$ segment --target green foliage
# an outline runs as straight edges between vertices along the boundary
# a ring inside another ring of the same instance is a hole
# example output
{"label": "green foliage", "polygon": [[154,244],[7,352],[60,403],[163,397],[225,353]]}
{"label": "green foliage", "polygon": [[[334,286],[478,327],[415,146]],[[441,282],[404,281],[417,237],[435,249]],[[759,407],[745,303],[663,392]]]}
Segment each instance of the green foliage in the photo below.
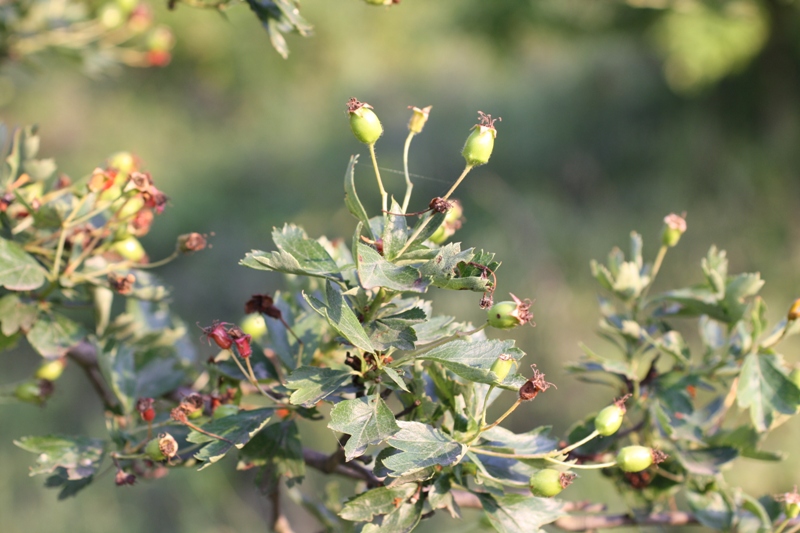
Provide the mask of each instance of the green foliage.
{"label": "green foliage", "polygon": [[[360,481],[346,502],[300,500],[332,529],[411,532],[425,517],[442,510],[457,518],[460,502],[483,509],[487,523],[500,532],[537,531],[569,514],[566,502],[519,492],[545,476],[558,484],[535,494],[557,495],[579,469],[600,469],[631,504],[642,523],[680,494],[701,524],[726,530],[751,522],[770,528],[781,519],[757,499],[725,483],[723,472],[741,458],[775,461],[782,455],[761,449],[766,435],[798,411],[800,391],[776,347],[799,329],[792,314],[770,329],[764,301],[757,296],[764,282],[757,273],[730,275],[725,253],[711,247],[692,286],[650,294],[661,266],[675,239],[661,245],[653,263],[645,262],[643,237],[632,232],[628,257],[615,247],[605,265],[592,261],[591,270],[601,289],[599,334],[611,343],[607,353],[581,346],[586,356],[567,365],[580,380],[609,384],[620,397],[607,424],[590,412],[559,440],[544,426],[516,434],[500,425],[510,413],[532,401],[545,402],[551,384],[534,364],[529,378],[515,372],[525,355],[513,339],[491,339],[492,320],[475,326],[435,313],[426,296],[436,290],[457,290],[481,309],[492,308],[500,264],[492,253],[429,239],[453,205],[444,198],[433,199],[430,211],[410,215],[395,201],[371,219],[358,198],[352,157],[345,174],[345,205],[356,221],[352,243],[313,237],[292,223],[272,232],[275,251],[252,251],[239,263],[248,268],[287,275],[292,290],[275,295],[255,294],[246,304],[247,313],[261,313],[268,328],[261,345],[235,325],[217,321],[202,332],[219,350],[199,369],[183,322],[171,314],[165,300],[168,291],[148,269],[156,264],[129,260],[114,251],[115,242],[147,231],[119,214],[136,197],[149,214],[164,209],[163,195],[139,169],[101,168],[72,186],[22,173],[36,152],[31,129],[16,136],[4,179],[10,192],[3,221],[6,275],[0,301],[0,320],[4,337],[25,335],[31,347],[45,358],[72,358],[94,383],[106,410],[107,439],[27,437],[18,445],[40,456],[34,473],[50,473],[47,485],[60,487],[64,498],[90,483],[106,456],[111,459],[121,485],[131,476],[184,467],[204,469],[229,455],[238,455],[237,469],[257,468],[259,489],[277,499],[283,488],[303,483],[307,466]],[[304,436],[302,427],[322,421],[333,431],[336,450],[328,456]],[[516,326],[530,321],[530,302],[513,297],[506,310]],[[487,422],[488,407],[508,390],[517,401],[495,422]],[[75,301],[94,306],[94,317],[74,312]],[[685,328],[687,318],[698,323],[698,343]],[[51,391],[46,381],[37,385],[37,403]],[[154,425],[170,435],[160,435],[146,455]],[[735,404],[751,413],[747,423],[732,411]],[[500,376],[492,371],[499,359],[509,363]],[[221,405],[236,414],[212,416]],[[183,251],[187,238],[180,238],[173,258]],[[160,448],[162,441],[178,447],[168,453]],[[112,306],[114,298],[125,298],[125,306]],[[685,222],[673,214],[669,223]]]}

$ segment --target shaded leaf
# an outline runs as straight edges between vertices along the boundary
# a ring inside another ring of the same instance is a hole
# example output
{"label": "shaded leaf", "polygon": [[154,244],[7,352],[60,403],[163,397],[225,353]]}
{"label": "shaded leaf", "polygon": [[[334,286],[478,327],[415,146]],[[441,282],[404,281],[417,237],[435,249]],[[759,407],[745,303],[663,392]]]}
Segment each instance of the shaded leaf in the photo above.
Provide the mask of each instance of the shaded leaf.
{"label": "shaded leaf", "polygon": [[219,440],[202,433],[192,430],[187,437],[188,442],[199,444],[211,442],[194,454],[194,458],[204,462],[199,471],[218,461],[232,448],[241,449],[257,433],[267,424],[274,411],[271,407],[245,411],[237,414],[214,420],[201,427],[206,431],[228,440]]}
{"label": "shaded leaf", "polygon": [[530,533],[538,531],[542,526],[553,522],[565,514],[563,501],[546,498],[540,498],[518,494],[508,494],[504,496],[494,496],[483,493],[476,493],[493,527],[500,533]]}
{"label": "shaded leaf", "polygon": [[[394,260],[407,241],[408,235],[408,230],[405,216],[400,215],[386,214],[384,229],[382,236],[383,248],[383,254],[386,259],[390,261]],[[393,198],[389,209],[390,213],[401,213],[401,207]]]}
{"label": "shaded leaf", "polygon": [[421,519],[424,503],[425,502],[421,499],[413,503],[401,503],[397,510],[385,516],[380,524],[368,524],[363,528],[362,533],[378,533],[382,532],[403,533],[409,533],[417,526]]}
{"label": "shaded leaf", "polygon": [[410,266],[398,266],[384,259],[376,250],[365,244],[359,242],[356,246],[358,276],[361,286],[366,289],[382,287],[397,291],[410,292],[425,292],[431,280],[423,278],[419,270]]}
{"label": "shaded leaf", "polygon": [[338,515],[347,520],[362,522],[370,522],[376,516],[392,513],[398,508],[398,500],[402,502],[408,499],[417,492],[418,485],[411,483],[392,487],[381,487],[375,488],[353,497],[346,501]]}
{"label": "shaded leaf", "polygon": [[100,467],[105,451],[105,445],[104,441],[81,436],[77,437],[55,436],[30,436],[14,441],[15,445],[29,452],[37,454],[36,466],[30,468],[30,475],[51,474],[56,474],[68,480],[80,480],[94,475]]}
{"label": "shaded leaf", "polygon": [[[280,480],[285,478],[288,486],[292,486],[296,483],[301,483],[305,475],[305,463],[303,457],[302,443],[296,423],[292,420],[286,420],[266,427],[255,436],[241,449],[237,468],[241,470],[259,466],[262,466],[261,479],[258,484],[262,492],[270,493],[277,487]],[[266,481],[263,476],[268,476]]]}
{"label": "shaded leaf", "polygon": [[98,363],[105,379],[108,383],[122,406],[124,414],[132,413],[136,400],[137,378],[135,368],[134,352],[131,345],[110,340],[102,346],[98,346]]}
{"label": "shaded leaf", "polygon": [[349,162],[344,179],[345,197],[345,205],[350,212],[365,226],[370,233],[370,237],[374,239],[370,229],[369,218],[357,194],[354,182],[354,168],[358,160],[359,155],[352,155]]}
{"label": "shaded leaf", "polygon": [[41,315],[37,321],[27,334],[28,341],[38,353],[45,357],[55,358],[64,356],[68,350],[76,345],[85,338],[86,332],[79,324],[60,314],[52,313]]}
{"label": "shaded leaf", "polygon": [[[440,363],[454,373],[468,380],[475,382],[492,384],[496,383],[496,376],[489,369],[501,354],[508,354],[518,361],[526,354],[514,346],[514,340],[480,340],[458,339],[442,345],[418,356],[418,360],[434,361]],[[499,386],[504,388],[518,389],[521,384],[517,375],[511,373]]]}
{"label": "shaded leaf", "polygon": [[428,425],[418,422],[410,422],[398,421],[399,431],[387,440],[388,444],[402,452],[383,459],[384,466],[390,470],[392,476],[402,475],[434,465],[446,466],[459,462],[466,451],[466,447],[462,444],[453,440],[442,432]]}
{"label": "shaded leaf", "polygon": [[730,529],[733,523],[734,513],[730,506],[728,501],[718,492],[712,492],[702,493],[686,490],[687,502],[698,521],[703,525],[712,529],[726,531]]}
{"label": "shaded leaf", "polygon": [[323,368],[306,366],[296,370],[289,375],[286,380],[286,388],[296,391],[290,397],[291,404],[312,407],[319,402],[352,380],[352,369]]}
{"label": "shaded leaf", "polygon": [[38,308],[36,304],[22,301],[17,294],[8,294],[0,299],[0,322],[2,322],[2,327],[0,330],[4,336],[8,337],[21,330],[25,333],[33,326],[38,316]]}
{"label": "shaded leaf", "polygon": [[713,476],[719,474],[722,467],[738,457],[738,452],[735,448],[727,447],[716,447],[694,450],[676,450],[676,457],[688,472],[696,475]]}
{"label": "shaded leaf", "polygon": [[367,352],[376,352],[366,332],[353,311],[347,303],[344,297],[331,283],[326,282],[326,295],[327,303],[322,302],[312,296],[303,293],[303,296],[312,308],[327,319],[328,323],[343,337],[353,345]]}
{"label": "shaded leaf", "polygon": [[9,290],[24,291],[37,289],[44,284],[47,274],[43,267],[17,243],[0,237],[0,284]]}
{"label": "shaded leaf", "polygon": [[797,406],[800,402],[800,389],[780,370],[780,364],[774,355],[762,354],[750,354],[745,358],[741,369],[739,386],[737,394],[738,405],[742,408],[749,408],[752,423],[759,432],[764,432],[768,430],[774,421],[778,413],[790,415],[795,414]]}
{"label": "shaded leaf", "polygon": [[330,415],[331,419],[328,425],[330,429],[351,435],[344,447],[346,461],[349,461],[363,454],[368,445],[383,441],[400,430],[392,412],[379,395],[368,397],[362,397],[337,403],[332,410]]}
{"label": "shaded leaf", "polygon": [[256,269],[277,271],[286,273],[340,280],[341,276],[339,267],[320,243],[307,237],[306,233],[300,227],[287,223],[282,229],[273,229],[272,236],[278,250],[273,252],[253,251],[247,254],[240,264]]}

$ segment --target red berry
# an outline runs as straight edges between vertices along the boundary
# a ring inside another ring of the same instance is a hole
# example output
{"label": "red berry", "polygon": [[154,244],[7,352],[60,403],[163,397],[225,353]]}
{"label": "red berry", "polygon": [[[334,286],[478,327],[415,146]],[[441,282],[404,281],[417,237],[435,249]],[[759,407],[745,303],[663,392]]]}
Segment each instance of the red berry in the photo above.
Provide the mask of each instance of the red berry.
{"label": "red berry", "polygon": [[152,407],[147,409],[141,413],[141,417],[144,421],[148,422],[152,422],[155,418],[156,414],[156,412]]}

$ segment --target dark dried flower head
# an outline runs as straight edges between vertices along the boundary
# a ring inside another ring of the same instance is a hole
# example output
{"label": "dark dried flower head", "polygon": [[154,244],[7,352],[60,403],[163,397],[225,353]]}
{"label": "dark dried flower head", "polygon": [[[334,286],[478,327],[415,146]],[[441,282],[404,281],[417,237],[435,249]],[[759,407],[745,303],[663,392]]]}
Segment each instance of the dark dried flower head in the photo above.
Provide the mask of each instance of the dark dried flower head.
{"label": "dark dried flower head", "polygon": [[653,464],[659,464],[663,462],[668,458],[667,454],[659,450],[654,449],[653,448],[652,453]]}
{"label": "dark dried flower head", "polygon": [[446,200],[440,197],[436,197],[431,200],[429,204],[429,208],[433,211],[437,213],[445,213],[453,207],[453,203]]}
{"label": "dark dried flower head", "polygon": [[197,393],[192,393],[181,400],[179,407],[188,415],[189,415],[203,409],[204,405],[204,401],[203,396]]}
{"label": "dark dried flower head", "polygon": [[357,98],[353,97],[346,103],[348,113],[352,113],[363,107],[370,109],[374,108],[366,103],[360,102]]}
{"label": "dark dried flower head", "polygon": [[491,293],[484,293],[479,303],[480,308],[482,309],[486,309],[490,308],[493,304],[493,297]]}
{"label": "dark dried flower head", "polygon": [[258,313],[262,313],[272,318],[280,320],[282,316],[280,309],[275,306],[273,298],[269,295],[265,294],[254,294],[245,304],[245,314]]}
{"label": "dark dried flower head", "polygon": [[123,470],[118,470],[115,477],[115,482],[117,486],[131,485],[131,486],[135,484],[136,480],[136,476],[132,474],[124,472]]}
{"label": "dark dried flower head", "polygon": [[562,488],[566,488],[571,485],[574,480],[577,476],[576,474],[569,472],[562,472],[559,479]]}
{"label": "dark dried flower head", "polygon": [[203,250],[207,245],[207,240],[205,236],[199,233],[193,232],[184,235],[180,235],[177,240],[177,249],[182,253],[191,253]]}
{"label": "dark dried flower head", "polygon": [[151,174],[147,172],[137,172],[135,171],[130,174],[130,181],[136,189],[142,192],[146,192],[150,191],[153,186],[153,180]]}
{"label": "dark dried flower head", "polygon": [[545,374],[539,372],[535,364],[531,366],[533,374],[519,390],[519,396],[521,400],[526,401],[532,400],[540,393],[545,391],[551,386],[555,387],[555,385],[545,380]]}
{"label": "dark dried flower head", "polygon": [[136,280],[135,276],[131,274],[124,275],[115,273],[109,273],[108,280],[110,287],[115,291],[122,295],[128,295],[132,293],[134,284]]}

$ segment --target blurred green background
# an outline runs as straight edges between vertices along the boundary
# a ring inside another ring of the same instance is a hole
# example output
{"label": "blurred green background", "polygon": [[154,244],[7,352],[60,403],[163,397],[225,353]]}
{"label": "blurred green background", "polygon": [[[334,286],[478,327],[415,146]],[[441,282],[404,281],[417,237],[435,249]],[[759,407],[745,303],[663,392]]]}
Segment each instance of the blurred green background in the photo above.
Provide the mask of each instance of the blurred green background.
{"label": "blurred green background", "polygon": [[[502,261],[498,291],[535,299],[536,327],[513,332],[528,356],[558,387],[515,413],[510,426],[518,432],[547,423],[560,435],[574,422],[608,402],[616,391],[585,385],[566,375],[561,365],[578,357],[580,340],[602,352],[607,348],[592,332],[599,317],[588,261],[626,244],[630,230],[642,231],[651,261],[664,215],[687,210],[689,231],[667,259],[656,289],[700,281],[699,260],[713,242],[728,250],[732,271],[760,271],[767,282],[763,292],[774,320],[799,296],[800,230],[796,220],[800,201],[800,13],[794,1],[544,0],[406,0],[391,9],[369,7],[359,0],[306,0],[302,12],[317,28],[313,39],[289,38],[292,54],[286,62],[271,49],[265,32],[244,5],[228,11],[228,18],[179,5],[175,12],[156,5],[156,21],[173,26],[178,40],[170,66],[88,78],[70,58],[47,56],[34,67],[6,64],[0,70],[0,112],[6,125],[40,124],[43,156],[56,158],[60,171],[76,177],[88,173],[118,149],[136,153],[172,202],[144,241],[153,259],[168,255],[179,232],[214,232],[211,249],[168,265],[160,272],[174,289],[174,306],[189,324],[238,319],[249,294],[281,289],[281,277],[240,268],[237,263],[249,249],[271,249],[270,229],[288,220],[304,226],[311,236],[350,238],[355,222],[343,207],[342,179],[350,153],[363,154],[356,176],[362,201],[376,212],[379,200],[364,149],[350,134],[343,106],[351,95],[374,105],[387,131],[377,146],[381,166],[399,171],[409,105],[434,105],[429,124],[412,145],[411,171],[418,175],[412,209],[424,208],[432,196],[443,194],[464,166],[459,151],[479,110],[503,117],[491,163],[474,171],[458,192],[468,221],[455,240],[496,252]],[[61,502],[36,479],[25,477],[32,458],[10,442],[18,436],[50,432],[103,434],[99,406],[78,369],[70,369],[46,408],[0,404],[0,531],[221,533],[265,530],[270,505],[254,490],[250,473],[235,473],[231,459],[202,473],[174,470],[166,479],[117,489],[108,475],[72,500]],[[728,477],[755,495],[783,492],[799,481],[800,455],[782,464],[765,464],[741,459]],[[436,308],[464,320],[481,320],[475,294],[433,292]],[[602,500],[623,511],[602,478],[587,474],[565,494],[566,498]],[[422,524],[421,531],[478,530],[477,513],[466,512],[463,524],[439,516]],[[28,376],[38,361],[6,355],[0,362],[4,382]],[[766,449],[797,450],[800,422],[795,419],[778,430]],[[316,531],[320,527],[292,503],[289,515],[298,531]],[[402,175],[385,172],[388,191],[402,195]],[[333,451],[333,435],[322,427],[307,432]],[[320,493],[327,480],[310,472],[304,490]],[[797,363],[796,344],[787,344],[786,359]],[[514,401],[510,394],[498,401],[497,411]]]}

